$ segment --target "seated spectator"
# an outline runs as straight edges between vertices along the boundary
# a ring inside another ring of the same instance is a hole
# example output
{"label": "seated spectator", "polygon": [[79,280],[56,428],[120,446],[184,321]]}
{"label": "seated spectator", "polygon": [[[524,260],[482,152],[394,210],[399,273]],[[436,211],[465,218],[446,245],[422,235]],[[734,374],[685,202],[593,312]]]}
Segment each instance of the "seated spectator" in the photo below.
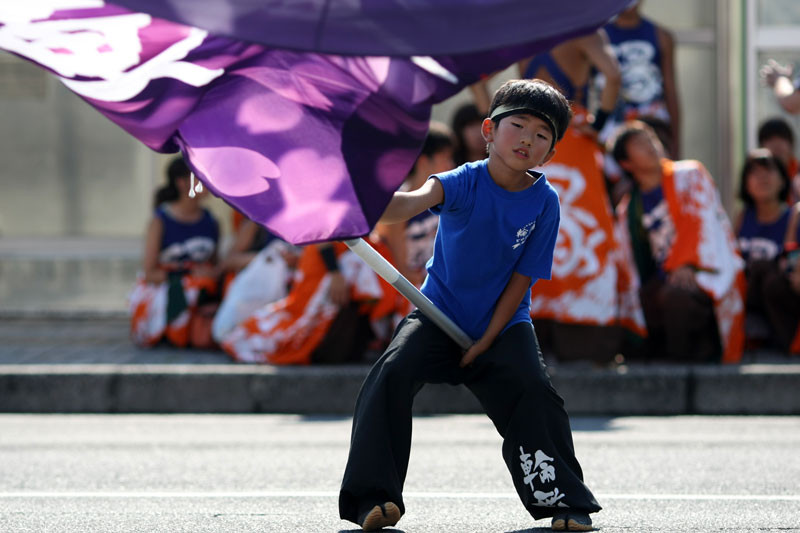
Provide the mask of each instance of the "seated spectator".
{"label": "seated spectator", "polygon": [[[388,245],[397,264],[398,270],[416,286],[420,287],[426,275],[426,264],[433,254],[434,241],[438,226],[438,216],[429,211],[425,211],[406,222],[395,224],[377,224],[375,229],[380,239]],[[453,157],[456,144],[455,138],[450,128],[443,124],[432,122],[419,156],[400,190],[413,191],[422,186],[431,175],[441,173],[455,168]]]}
{"label": "seated spectator", "polygon": [[[748,312],[753,310],[763,313],[766,319],[773,346],[787,353],[800,354],[800,246],[800,204],[796,204],[793,208],[783,211],[778,216],[774,214],[759,225],[758,214],[755,215],[755,230],[747,227],[751,223],[745,211],[740,232],[746,241],[742,246],[748,260],[749,271],[748,288]],[[757,178],[752,171],[747,192],[756,206],[759,193],[757,187],[769,188],[768,183],[772,182],[774,187],[775,177],[766,175]],[[767,162],[768,168],[775,168],[778,159],[772,158],[771,162]],[[762,238],[748,238],[752,233]],[[782,244],[780,233],[785,228]],[[776,218],[773,223],[769,224],[769,218]],[[760,161],[750,165],[764,165]],[[765,259],[775,253],[772,260]]]}
{"label": "seated spectator", "polygon": [[[604,162],[604,171],[609,189],[609,194],[612,205],[615,210],[621,199],[630,192],[632,185],[630,178],[622,171],[610,153],[606,152]],[[650,127],[654,132],[658,138],[667,154],[671,153],[669,147],[672,142],[672,138],[671,129],[668,122],[651,115],[646,115],[635,118]]]}
{"label": "seated spectator", "polygon": [[623,170],[632,178],[634,186],[630,194],[620,203],[619,210],[624,226],[623,239],[629,240],[642,285],[641,300],[648,331],[647,356],[675,361],[714,361],[737,362],[741,359],[744,338],[743,263],[736,250],[734,236],[722,206],[713,180],[701,163],[689,160],[675,162],[664,158],[663,147],[653,131],[643,123],[635,121],[622,126],[611,142],[613,156]]}
{"label": "seated spectator", "polygon": [[[361,361],[373,336],[371,321],[377,321],[394,312],[396,294],[389,284],[384,282],[359,258],[342,243],[332,243],[306,246],[300,256],[294,283],[286,297],[258,309],[223,338],[222,348],[237,361],[255,363],[288,364],[339,363]],[[386,249],[376,245],[379,251],[387,253]]]}
{"label": "seated spectator", "polygon": [[456,147],[454,153],[455,167],[468,162],[483,160],[487,157],[486,144],[481,133],[481,125],[485,117],[473,103],[467,103],[459,107],[454,114],[451,124],[456,140]]}
{"label": "seated spectator", "polygon": [[167,172],[168,183],[155,194],[155,211],[147,229],[144,246],[143,270],[129,299],[132,320],[131,331],[133,342],[141,346],[152,346],[163,340],[177,347],[191,346],[205,348],[212,346],[210,324],[217,302],[217,282],[219,275],[216,260],[219,231],[217,222],[208,210],[201,207],[205,192],[189,196],[193,186],[189,168],[180,157],[170,163]]}
{"label": "seated spectator", "polygon": [[779,272],[778,260],[786,240],[793,240],[787,234],[791,211],[786,204],[789,188],[789,178],[780,160],[764,147],[750,152],[747,157],[742,171],[739,196],[745,207],[737,218],[735,226],[740,253],[745,261],[745,273],[747,282],[746,303],[746,331],[748,343],[752,345],[762,344],[772,339],[774,334],[766,316],[765,281],[783,273]]}
{"label": "seated spectator", "polygon": [[778,116],[764,121],[758,129],[758,146],[769,150],[782,164],[790,180],[790,187],[787,201],[791,205],[800,201],[800,164],[794,154],[794,135],[791,127],[788,122]]}

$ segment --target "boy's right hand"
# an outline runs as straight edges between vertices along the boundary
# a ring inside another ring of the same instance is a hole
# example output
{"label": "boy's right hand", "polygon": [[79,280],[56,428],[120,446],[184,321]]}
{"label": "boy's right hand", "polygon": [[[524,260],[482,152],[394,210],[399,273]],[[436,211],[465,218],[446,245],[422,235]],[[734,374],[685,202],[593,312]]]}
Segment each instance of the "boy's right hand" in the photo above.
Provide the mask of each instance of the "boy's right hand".
{"label": "boy's right hand", "polygon": [[486,351],[491,345],[491,341],[487,341],[482,338],[473,344],[467,350],[460,361],[459,366],[463,368],[473,363],[475,359]]}

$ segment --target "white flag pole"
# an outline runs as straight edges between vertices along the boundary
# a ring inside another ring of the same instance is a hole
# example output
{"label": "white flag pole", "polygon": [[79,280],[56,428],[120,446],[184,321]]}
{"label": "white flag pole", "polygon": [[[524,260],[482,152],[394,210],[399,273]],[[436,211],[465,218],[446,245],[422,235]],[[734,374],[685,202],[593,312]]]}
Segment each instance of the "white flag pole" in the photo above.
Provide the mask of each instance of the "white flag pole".
{"label": "white flag pole", "polygon": [[344,241],[346,245],[380,276],[390,284],[438,326],[462,348],[466,350],[472,345],[474,341],[412,284],[392,265],[363,239],[359,238]]}

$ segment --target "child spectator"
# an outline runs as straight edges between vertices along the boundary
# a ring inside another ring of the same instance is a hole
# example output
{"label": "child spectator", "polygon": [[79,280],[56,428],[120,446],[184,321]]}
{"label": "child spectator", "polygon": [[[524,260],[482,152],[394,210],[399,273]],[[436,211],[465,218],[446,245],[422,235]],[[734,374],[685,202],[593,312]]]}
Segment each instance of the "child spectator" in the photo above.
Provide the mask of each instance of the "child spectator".
{"label": "child spectator", "polygon": [[763,280],[763,305],[771,327],[775,335],[774,339],[781,350],[795,355],[800,354],[800,248],[798,244],[800,237],[800,204],[796,204],[792,210],[786,235],[786,241],[784,245],[784,253],[780,256],[777,269],[771,270]]}
{"label": "child spectator", "polygon": [[350,452],[340,493],[339,515],[369,531],[396,524],[405,510],[401,494],[410,455],[412,402],[423,383],[463,383],[477,396],[504,439],[503,454],[518,494],[528,512],[535,518],[553,517],[554,530],[591,530],[590,514],[601,509],[585,485],[572,443],[568,416],[544,369],[530,317],[530,288],[537,278],[549,279],[559,220],[558,196],[541,173],[527,170],[545,163],[553,156],[555,143],[562,137],[571,119],[568,103],[558,91],[543,81],[511,80],[498,90],[480,130],[489,147],[489,159],[464,165],[452,171],[433,176],[417,191],[395,193],[381,220],[395,224],[430,208],[441,216],[434,251],[422,292],[471,337],[478,340],[465,352],[417,309],[400,324],[388,349],[371,370],[361,390],[355,410]]}
{"label": "child spectator", "polygon": [[800,164],[794,154],[794,136],[791,126],[783,119],[779,117],[774,117],[763,122],[758,131],[758,146],[769,150],[782,164],[790,179],[790,187],[787,201],[791,205],[800,201]]}
{"label": "child spectator", "polygon": [[454,160],[456,165],[460,165],[468,162],[478,161],[486,158],[486,144],[481,134],[481,126],[484,116],[473,103],[467,103],[459,107],[454,114],[451,125],[456,139],[456,146],[454,154]]}
{"label": "child spectator", "polygon": [[216,266],[216,259],[219,230],[216,220],[201,204],[205,192],[189,196],[192,187],[191,172],[182,158],[176,158],[169,165],[167,171],[168,182],[155,195],[155,211],[147,229],[144,246],[143,270],[129,298],[132,318],[131,331],[133,342],[141,346],[152,346],[163,340],[179,347],[191,346],[205,348],[212,346],[210,326],[217,300],[217,282],[219,271]]}
{"label": "child spectator", "polygon": [[634,1],[614,19],[604,27],[619,63],[622,74],[622,86],[619,104],[602,138],[606,138],[615,128],[624,122],[645,115],[651,115],[666,121],[670,126],[671,138],[669,156],[677,160],[680,148],[680,109],[676,84],[674,64],[674,40],[671,33],[640,14],[641,1]]}
{"label": "child spectator", "polygon": [[745,273],[747,282],[746,305],[746,331],[749,342],[766,341],[774,336],[766,319],[764,291],[764,281],[778,273],[778,257],[783,252],[784,243],[789,237],[787,233],[791,210],[786,204],[789,188],[789,178],[780,160],[767,149],[763,148],[750,152],[746,159],[741,176],[739,196],[745,207],[737,218],[735,226],[740,252],[745,261]]}
{"label": "child spectator", "polygon": [[620,129],[610,143],[614,159],[633,180],[634,186],[629,196],[620,203],[620,217],[630,243],[642,284],[641,301],[647,326],[651,355],[672,360],[715,361],[738,362],[742,355],[744,308],[741,291],[744,283],[741,259],[737,253],[733,234],[711,177],[701,163],[689,160],[674,162],[663,158],[663,149],[654,132],[642,122],[633,121]]}
{"label": "child spectator", "polygon": [[[574,117],[553,158],[541,169],[547,173],[548,182],[558,191],[562,215],[553,263],[553,279],[537,283],[532,295],[531,312],[542,349],[546,353],[553,353],[560,361],[589,360],[599,364],[611,362],[622,349],[623,333],[621,325],[631,326],[637,322],[636,316],[626,316],[619,292],[627,292],[631,300],[637,296],[637,286],[631,282],[634,278],[632,261],[625,262],[614,229],[614,220],[602,171],[603,153],[596,141],[597,134],[615,104],[619,87],[619,69],[602,30],[568,41],[519,65],[528,77],[536,77],[557,86],[572,105]],[[593,118],[585,108],[592,67],[605,72],[606,80],[600,107]],[[637,333],[644,334],[644,319],[639,312]]]}
{"label": "child spectator", "polygon": [[[438,228],[438,216],[426,210],[407,221],[395,224],[377,224],[376,230],[381,239],[388,244],[400,272],[416,286],[420,287],[426,274],[426,264],[433,254],[435,236]],[[419,157],[400,190],[407,192],[419,189],[431,175],[445,172],[454,168],[453,156],[456,143],[452,130],[444,124],[432,122]]]}

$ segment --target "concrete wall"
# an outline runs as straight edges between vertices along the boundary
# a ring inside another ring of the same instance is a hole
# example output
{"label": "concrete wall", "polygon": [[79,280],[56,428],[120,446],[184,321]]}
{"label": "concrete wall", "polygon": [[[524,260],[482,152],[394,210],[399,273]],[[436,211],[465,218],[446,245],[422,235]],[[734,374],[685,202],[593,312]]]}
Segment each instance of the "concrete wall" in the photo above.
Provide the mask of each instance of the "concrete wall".
{"label": "concrete wall", "polygon": [[[42,69],[0,51],[0,151],[0,236],[130,236],[142,234],[149,216],[153,190],[162,182],[164,168],[171,157],[151,151],[93,109]],[[219,201],[212,201],[213,208],[226,225],[230,210]]]}

